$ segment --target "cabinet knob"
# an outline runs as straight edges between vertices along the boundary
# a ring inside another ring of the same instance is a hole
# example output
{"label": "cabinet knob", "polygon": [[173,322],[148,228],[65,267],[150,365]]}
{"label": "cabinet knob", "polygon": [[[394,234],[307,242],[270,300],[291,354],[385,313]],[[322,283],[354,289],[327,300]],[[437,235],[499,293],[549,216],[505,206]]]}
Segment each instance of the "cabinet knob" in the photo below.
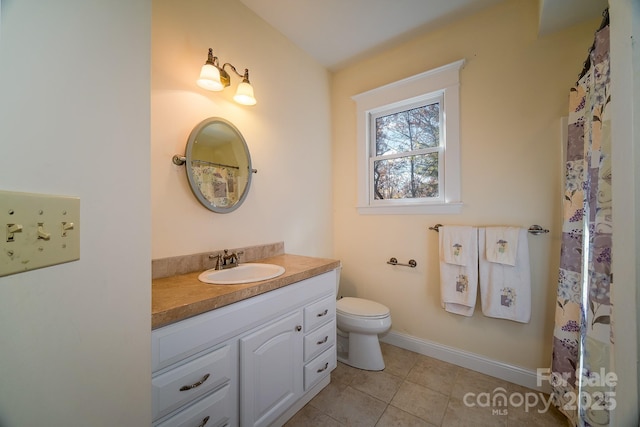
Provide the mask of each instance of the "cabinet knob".
{"label": "cabinet knob", "polygon": [[295,328],[296,331],[300,332],[302,330],[302,326],[301,325],[297,325]]}
{"label": "cabinet knob", "polygon": [[318,317],[322,317],[328,314],[328,309],[325,309],[322,313],[318,313],[317,316]]}
{"label": "cabinet knob", "polygon": [[206,416],[199,425],[198,427],[204,427],[208,422],[210,418],[209,416]]}
{"label": "cabinet knob", "polygon": [[323,340],[317,341],[317,345],[321,345],[327,342],[328,340],[328,336],[325,336]]}

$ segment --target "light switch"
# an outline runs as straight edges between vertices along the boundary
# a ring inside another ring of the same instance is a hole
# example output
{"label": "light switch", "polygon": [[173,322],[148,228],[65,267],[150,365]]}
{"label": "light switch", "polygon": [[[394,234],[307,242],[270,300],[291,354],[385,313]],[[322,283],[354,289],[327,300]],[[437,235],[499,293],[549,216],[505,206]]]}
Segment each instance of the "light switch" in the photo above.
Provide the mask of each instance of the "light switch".
{"label": "light switch", "polygon": [[5,235],[0,237],[0,277],[30,270],[78,260],[80,256],[80,199],[76,197],[15,192],[0,191],[0,234],[4,228]]}

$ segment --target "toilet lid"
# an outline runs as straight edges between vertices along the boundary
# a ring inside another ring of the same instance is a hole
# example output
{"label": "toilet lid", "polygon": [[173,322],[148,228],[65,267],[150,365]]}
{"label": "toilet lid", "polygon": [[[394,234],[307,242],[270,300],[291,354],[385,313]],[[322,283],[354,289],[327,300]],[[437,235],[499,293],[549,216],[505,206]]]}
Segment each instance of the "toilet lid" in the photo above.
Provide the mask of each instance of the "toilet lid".
{"label": "toilet lid", "polygon": [[390,310],[382,304],[366,299],[350,297],[346,297],[336,301],[336,309],[338,313],[347,314],[365,317],[384,317],[390,314]]}

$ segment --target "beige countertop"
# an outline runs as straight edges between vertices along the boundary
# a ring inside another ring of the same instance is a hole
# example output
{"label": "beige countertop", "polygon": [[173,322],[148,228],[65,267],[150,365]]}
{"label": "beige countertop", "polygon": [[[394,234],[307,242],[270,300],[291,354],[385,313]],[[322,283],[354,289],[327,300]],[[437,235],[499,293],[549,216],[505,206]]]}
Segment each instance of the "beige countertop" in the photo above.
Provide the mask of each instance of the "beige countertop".
{"label": "beige countertop", "polygon": [[257,262],[275,264],[285,268],[285,273],[276,278],[257,282],[234,285],[217,285],[200,282],[197,278],[201,271],[180,275],[152,280],[152,330],[217,308],[218,308],[321,274],[339,267],[341,263],[337,260],[286,254],[255,261]]}

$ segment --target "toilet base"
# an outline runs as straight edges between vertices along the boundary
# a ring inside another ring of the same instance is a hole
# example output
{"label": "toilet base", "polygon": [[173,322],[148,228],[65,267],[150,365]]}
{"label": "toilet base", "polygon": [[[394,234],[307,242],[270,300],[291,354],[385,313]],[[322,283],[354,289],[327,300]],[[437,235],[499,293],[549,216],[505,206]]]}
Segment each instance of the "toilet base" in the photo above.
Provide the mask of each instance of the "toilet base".
{"label": "toilet base", "polygon": [[377,334],[365,334],[350,332],[348,334],[342,331],[338,331],[338,351],[337,357],[338,361],[353,367],[365,370],[376,371],[384,370],[385,366]]}

